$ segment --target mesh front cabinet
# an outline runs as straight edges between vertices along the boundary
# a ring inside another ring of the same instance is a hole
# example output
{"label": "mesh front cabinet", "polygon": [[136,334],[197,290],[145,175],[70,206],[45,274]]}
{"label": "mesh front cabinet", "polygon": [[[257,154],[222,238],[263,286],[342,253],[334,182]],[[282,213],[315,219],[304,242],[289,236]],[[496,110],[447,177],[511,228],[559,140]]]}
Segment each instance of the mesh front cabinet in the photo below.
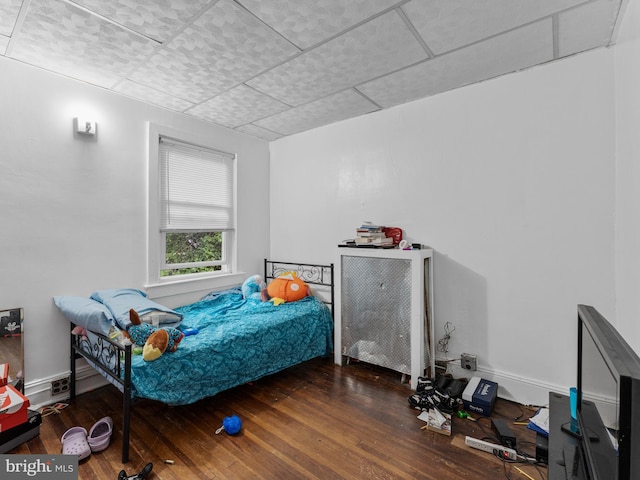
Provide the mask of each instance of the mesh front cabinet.
{"label": "mesh front cabinet", "polygon": [[340,304],[336,328],[336,347],[340,346],[340,359],[336,353],[336,362],[341,363],[346,359],[354,359],[388,368],[411,376],[413,385],[417,376],[425,375],[425,367],[433,368],[431,359],[432,345],[432,325],[430,289],[431,259],[432,249],[406,251],[341,248],[339,281],[340,285]]}
{"label": "mesh front cabinet", "polygon": [[411,297],[411,261],[383,258],[342,256],[342,290],[344,294],[342,301],[342,339],[343,353],[348,357],[389,368],[410,375],[411,353],[410,331]]}

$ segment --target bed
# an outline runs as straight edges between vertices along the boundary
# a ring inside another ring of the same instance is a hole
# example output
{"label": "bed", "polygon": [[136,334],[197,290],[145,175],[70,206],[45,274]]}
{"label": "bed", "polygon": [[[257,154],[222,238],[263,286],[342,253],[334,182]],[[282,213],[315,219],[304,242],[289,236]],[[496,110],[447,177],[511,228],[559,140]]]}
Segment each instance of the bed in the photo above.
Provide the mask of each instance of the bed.
{"label": "bed", "polygon": [[[143,398],[155,400],[171,405],[190,404],[236,386],[250,382],[319,356],[328,356],[333,352],[334,264],[326,265],[271,261],[264,259],[264,278],[267,283],[285,272],[293,271],[310,286],[313,294],[298,301],[277,305],[251,298],[244,298],[239,287],[210,293],[197,302],[174,309],[181,317],[179,329],[196,328],[200,333],[183,337],[175,352],[166,353],[153,362],[144,362],[140,355],[133,355],[131,345],[122,345],[105,334],[90,330],[84,335],[71,334],[71,399],[76,396],[76,360],[81,357],[123,393],[122,462],[127,463],[129,455],[130,418],[132,399]],[[77,323],[70,319],[72,331]]]}

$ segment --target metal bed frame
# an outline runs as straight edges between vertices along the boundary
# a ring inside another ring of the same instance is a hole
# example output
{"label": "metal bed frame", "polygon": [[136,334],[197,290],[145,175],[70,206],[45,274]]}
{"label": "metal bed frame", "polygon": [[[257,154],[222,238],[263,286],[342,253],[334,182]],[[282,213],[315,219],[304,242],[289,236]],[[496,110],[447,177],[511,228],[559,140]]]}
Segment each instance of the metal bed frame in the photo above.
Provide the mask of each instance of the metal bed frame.
{"label": "metal bed frame", "polygon": [[[82,358],[102,375],[123,394],[122,447],[122,463],[128,463],[129,457],[131,408],[133,402],[131,378],[132,345],[122,345],[100,333],[91,332],[94,338],[78,335],[70,334],[70,398],[74,399],[76,395],[76,387],[77,373],[76,360]],[[311,264],[288,262],[278,262],[264,259],[264,280],[267,282],[286,272],[293,271],[314,290],[314,294],[329,308],[333,318],[334,314],[334,264]],[[71,330],[75,329],[75,324],[71,323]]]}
{"label": "metal bed frame", "polygon": [[314,295],[329,307],[333,318],[334,316],[334,290],[335,286],[334,277],[334,264],[323,265],[273,261],[264,259],[264,281],[268,283],[271,280],[287,272],[293,272],[308,285],[310,285]]}

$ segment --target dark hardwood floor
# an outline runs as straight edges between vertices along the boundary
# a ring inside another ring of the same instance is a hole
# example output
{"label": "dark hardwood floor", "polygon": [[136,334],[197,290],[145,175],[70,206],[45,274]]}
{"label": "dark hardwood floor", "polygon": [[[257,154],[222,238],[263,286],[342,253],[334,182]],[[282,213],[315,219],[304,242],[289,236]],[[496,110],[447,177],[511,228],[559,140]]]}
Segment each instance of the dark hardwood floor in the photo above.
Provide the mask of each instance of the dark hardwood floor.
{"label": "dark hardwood floor", "polygon": [[[329,359],[317,359],[246,385],[241,386],[188,406],[172,407],[148,400],[137,401],[132,409],[130,462],[121,464],[121,395],[113,386],[107,386],[79,396],[60,412],[43,418],[40,435],[9,453],[61,453],[60,437],[71,426],[82,426],[89,430],[95,421],[106,415],[113,417],[115,426],[110,447],[80,462],[79,479],[115,480],[123,468],[130,475],[138,472],[148,461],[153,463],[152,479],[371,479],[497,479],[528,480],[546,479],[546,468],[519,463],[504,463],[492,455],[464,446],[465,434],[482,439],[492,434],[489,418],[479,418],[477,422],[454,417],[451,437],[420,429],[424,423],[416,418],[419,412],[408,406],[409,385],[400,383],[400,375],[371,365],[355,363],[340,368]],[[532,409],[499,399],[492,415],[507,420],[526,419],[534,413]],[[512,429],[518,436],[518,448],[530,456],[535,454],[535,434],[522,425],[513,424]],[[239,435],[214,434],[225,416],[236,414],[243,420],[243,429]]]}

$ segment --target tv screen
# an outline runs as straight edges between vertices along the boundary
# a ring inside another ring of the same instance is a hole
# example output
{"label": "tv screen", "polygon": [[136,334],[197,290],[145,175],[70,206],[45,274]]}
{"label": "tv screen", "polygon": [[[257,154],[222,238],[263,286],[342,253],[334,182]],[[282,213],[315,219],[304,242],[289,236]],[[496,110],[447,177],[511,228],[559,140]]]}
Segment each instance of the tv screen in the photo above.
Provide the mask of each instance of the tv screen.
{"label": "tv screen", "polygon": [[[632,426],[632,418],[638,425],[640,412],[640,359],[614,327],[593,307],[578,305],[578,418],[586,461],[586,465],[592,480],[636,479],[639,474],[637,455],[640,451],[640,425]],[[598,414],[587,413],[595,410]]]}

